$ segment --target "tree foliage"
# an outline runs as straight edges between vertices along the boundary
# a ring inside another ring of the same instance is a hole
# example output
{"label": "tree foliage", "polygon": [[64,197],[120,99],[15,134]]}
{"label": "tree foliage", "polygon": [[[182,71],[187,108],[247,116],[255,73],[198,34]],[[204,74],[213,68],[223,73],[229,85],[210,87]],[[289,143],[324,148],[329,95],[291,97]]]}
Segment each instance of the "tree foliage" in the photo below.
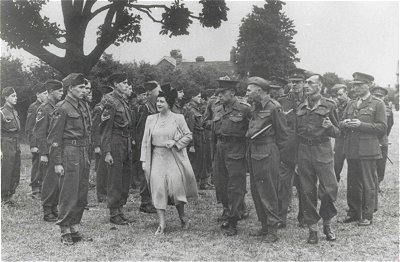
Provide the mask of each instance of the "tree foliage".
{"label": "tree foliage", "polygon": [[297,51],[293,38],[297,32],[294,28],[294,23],[282,10],[284,3],[280,1],[267,0],[263,8],[253,6],[253,11],[243,19],[239,31],[239,38],[237,42],[236,53],[236,57],[237,71],[242,77],[247,75],[254,76],[254,75],[267,78],[271,76],[286,76],[289,70],[295,67],[293,63],[300,60],[296,57]]}
{"label": "tree foliage", "polygon": [[[176,0],[169,6],[162,4],[140,4],[135,0],[111,0],[104,2],[93,0],[63,0],[59,2],[62,11],[64,24],[63,26],[53,22],[47,17],[42,14],[42,8],[49,2],[45,0],[19,0],[17,1],[1,1],[1,37],[12,48],[21,48],[39,58],[65,75],[69,73],[78,71],[87,74],[96,64],[106,49],[113,44],[118,45],[125,42],[140,42],[142,17],[147,15],[153,22],[161,24],[161,33],[171,36],[187,35],[189,26],[196,18],[203,26],[217,28],[221,25],[221,21],[226,21],[228,9],[224,0],[200,0],[203,7],[201,13],[194,15],[180,0]],[[84,51],[84,41],[88,24],[101,13],[106,13],[103,23],[97,27],[97,45],[85,56]],[[64,50],[65,54],[62,58],[50,52],[47,47],[54,46]],[[163,9],[162,19],[157,19],[151,12],[155,9]],[[96,3],[100,3],[102,5],[94,8]]]}

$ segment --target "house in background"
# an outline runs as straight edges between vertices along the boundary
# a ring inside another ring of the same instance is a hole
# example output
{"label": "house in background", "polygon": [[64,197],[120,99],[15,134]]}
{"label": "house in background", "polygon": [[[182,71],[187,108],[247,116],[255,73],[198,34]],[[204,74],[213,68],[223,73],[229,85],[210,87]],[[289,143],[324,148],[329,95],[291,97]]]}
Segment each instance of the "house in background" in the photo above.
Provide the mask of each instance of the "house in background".
{"label": "house in background", "polygon": [[235,52],[232,48],[230,55],[230,61],[206,61],[204,57],[200,56],[196,57],[195,61],[193,62],[186,61],[183,59],[181,51],[179,49],[175,49],[170,51],[170,56],[165,56],[155,65],[160,68],[165,68],[180,69],[183,73],[191,68],[204,67],[210,67],[215,69],[221,72],[225,72],[231,75],[235,75],[235,65],[234,61],[235,57]]}

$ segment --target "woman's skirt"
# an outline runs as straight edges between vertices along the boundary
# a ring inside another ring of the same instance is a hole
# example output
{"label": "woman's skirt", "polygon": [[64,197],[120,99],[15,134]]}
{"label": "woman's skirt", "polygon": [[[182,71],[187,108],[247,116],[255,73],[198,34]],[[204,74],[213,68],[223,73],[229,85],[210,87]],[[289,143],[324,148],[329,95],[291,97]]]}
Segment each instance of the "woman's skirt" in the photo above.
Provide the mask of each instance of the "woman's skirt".
{"label": "woman's skirt", "polygon": [[183,174],[181,173],[171,149],[163,147],[154,147],[152,153],[152,162],[150,174],[150,187],[153,204],[156,209],[166,209],[168,203],[178,204],[181,203],[187,203],[183,177]]}

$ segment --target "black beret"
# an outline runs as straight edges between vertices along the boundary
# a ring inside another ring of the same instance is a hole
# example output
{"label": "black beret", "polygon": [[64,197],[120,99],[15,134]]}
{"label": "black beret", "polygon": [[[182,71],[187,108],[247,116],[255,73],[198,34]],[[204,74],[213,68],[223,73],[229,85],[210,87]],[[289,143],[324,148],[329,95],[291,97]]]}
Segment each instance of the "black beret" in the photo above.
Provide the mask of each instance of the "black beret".
{"label": "black beret", "polygon": [[2,91],[2,97],[5,98],[9,96],[14,93],[16,93],[15,89],[12,87],[5,87]]}
{"label": "black beret", "polygon": [[47,80],[44,85],[44,86],[48,92],[50,92],[54,90],[58,90],[62,88],[63,88],[63,83],[57,80]]}
{"label": "black beret", "polygon": [[72,73],[70,74],[62,80],[64,87],[74,86],[78,85],[85,84],[85,79],[83,74],[79,73]]}
{"label": "black beret", "polygon": [[44,92],[47,91],[45,85],[43,83],[39,83],[33,87],[33,90],[35,94],[39,94]]}
{"label": "black beret", "polygon": [[137,86],[139,87],[135,87],[133,90],[134,93],[138,95],[142,94],[147,92],[145,88],[142,86]]}
{"label": "black beret", "polygon": [[128,77],[126,73],[116,73],[112,74],[108,79],[108,82],[111,84],[116,83],[120,83],[124,81],[125,79],[126,81]]}
{"label": "black beret", "polygon": [[199,93],[200,95],[201,90],[197,87],[189,87],[191,88],[184,89],[184,96],[188,98],[191,98],[198,95]]}
{"label": "black beret", "polygon": [[150,91],[156,88],[158,85],[157,81],[149,81],[144,83],[144,88],[148,91]]}

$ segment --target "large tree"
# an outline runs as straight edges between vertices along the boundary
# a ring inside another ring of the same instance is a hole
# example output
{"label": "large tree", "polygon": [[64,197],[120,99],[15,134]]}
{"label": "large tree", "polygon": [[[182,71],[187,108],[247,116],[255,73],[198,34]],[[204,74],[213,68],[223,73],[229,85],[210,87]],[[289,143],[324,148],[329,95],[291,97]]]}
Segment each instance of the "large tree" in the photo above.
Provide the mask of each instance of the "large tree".
{"label": "large tree", "polygon": [[294,63],[300,60],[296,57],[297,51],[293,38],[297,32],[294,28],[293,20],[287,17],[282,8],[285,3],[281,1],[273,1],[267,0],[262,8],[253,5],[253,11],[243,19],[239,31],[239,36],[237,43],[235,59],[236,59],[237,71],[241,76],[254,75],[267,78],[273,75],[278,76],[286,76],[289,70],[295,67]]}
{"label": "large tree", "polygon": [[[45,0],[20,0],[12,1],[1,1],[1,37],[12,48],[21,48],[39,58],[65,75],[69,73],[78,71],[88,74],[93,67],[98,61],[105,50],[112,45],[118,45],[124,42],[140,42],[142,15],[149,17],[152,21],[161,25],[160,33],[171,36],[187,35],[189,26],[195,19],[199,20],[202,26],[218,28],[222,21],[227,21],[227,8],[224,0],[199,0],[203,7],[201,13],[195,15],[178,0],[173,1],[169,6],[162,4],[153,4],[139,3],[135,0],[111,0],[104,2],[93,0],[63,0],[59,2],[63,14],[64,26],[51,22],[49,18],[43,15],[42,8],[49,1]],[[98,26],[97,37],[97,45],[85,56],[84,51],[84,41],[88,24],[97,16],[104,12],[105,16],[103,23]],[[49,51],[48,47],[52,45],[65,51],[65,55],[61,57]],[[151,12],[155,9],[163,9],[161,18],[155,17]]]}

